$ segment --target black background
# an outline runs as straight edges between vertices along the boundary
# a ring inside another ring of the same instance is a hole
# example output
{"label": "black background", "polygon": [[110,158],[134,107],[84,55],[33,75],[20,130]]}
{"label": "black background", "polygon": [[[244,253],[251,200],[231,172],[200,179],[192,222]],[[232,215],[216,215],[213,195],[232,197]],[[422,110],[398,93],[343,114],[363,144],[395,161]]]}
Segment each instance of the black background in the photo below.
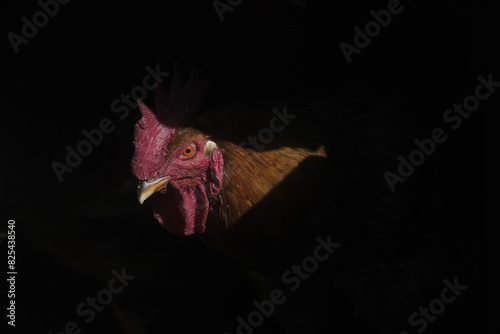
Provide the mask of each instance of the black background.
{"label": "black background", "polygon": [[[138,206],[135,196],[135,183],[130,170],[134,123],[140,118],[137,109],[132,109],[129,116],[121,121],[110,109],[111,102],[141,83],[147,65],[170,72],[176,60],[186,75],[192,65],[210,81],[205,106],[210,107],[235,101],[268,98],[286,98],[309,92],[335,93],[336,89],[362,82],[385,88],[389,96],[393,90],[411,94],[425,107],[421,118],[430,130],[442,124],[442,112],[474,92],[478,76],[498,73],[500,56],[497,12],[487,1],[402,1],[403,9],[348,65],[339,47],[341,40],[353,45],[354,28],[371,20],[370,11],[385,8],[387,1],[361,1],[342,3],[311,1],[245,0],[220,20],[210,1],[133,2],[110,4],[74,0],[60,7],[57,15],[15,53],[6,36],[10,32],[21,34],[22,16],[30,17],[40,9],[36,1],[2,3],[2,113],[1,128],[2,232],[6,232],[8,219],[16,219],[17,309],[15,333],[60,333],[68,321],[76,321],[85,333],[126,333],[118,319],[126,319],[130,333],[235,333],[236,317],[252,311],[250,286],[242,269],[208,248],[196,237],[176,238],[161,228],[152,217],[150,208]],[[450,333],[462,328],[471,332],[495,332],[493,305],[498,305],[497,276],[493,275],[494,225],[498,224],[497,135],[498,92],[494,93],[431,157],[442,173],[443,201],[451,236],[462,255],[462,277],[470,284],[466,293],[426,330],[430,333]],[[102,118],[110,118],[117,127],[70,173],[63,174],[64,182],[59,182],[50,164],[54,161],[64,162],[67,144],[74,148],[84,138],[80,131],[96,128]],[[108,284],[111,270],[124,268],[136,278],[88,325],[76,313],[76,306]],[[329,333],[377,332],[377,328],[348,316],[336,321],[334,315]],[[275,321],[269,318],[256,332],[281,333]]]}

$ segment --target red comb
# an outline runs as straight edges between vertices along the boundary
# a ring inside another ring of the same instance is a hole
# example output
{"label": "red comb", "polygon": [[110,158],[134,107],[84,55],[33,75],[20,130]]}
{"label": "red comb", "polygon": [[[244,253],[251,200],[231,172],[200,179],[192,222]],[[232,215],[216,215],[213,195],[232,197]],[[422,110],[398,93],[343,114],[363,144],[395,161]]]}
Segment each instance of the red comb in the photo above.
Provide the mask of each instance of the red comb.
{"label": "red comb", "polygon": [[202,106],[207,86],[206,80],[199,80],[196,72],[193,67],[184,85],[182,81],[182,75],[178,64],[174,64],[174,69],[168,96],[159,84],[155,91],[155,111],[153,111],[141,101],[137,101],[142,117],[135,126],[135,152],[132,161],[132,172],[139,180],[147,180],[155,177],[154,173],[159,171],[165,155],[167,145],[170,139],[174,134],[176,129],[189,118],[198,113]]}

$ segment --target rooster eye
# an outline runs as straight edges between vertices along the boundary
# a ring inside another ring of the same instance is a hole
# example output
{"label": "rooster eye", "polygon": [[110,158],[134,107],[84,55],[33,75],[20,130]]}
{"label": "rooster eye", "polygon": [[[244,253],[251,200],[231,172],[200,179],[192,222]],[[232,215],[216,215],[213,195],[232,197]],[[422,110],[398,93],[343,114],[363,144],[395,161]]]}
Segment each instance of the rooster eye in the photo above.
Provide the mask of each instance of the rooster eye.
{"label": "rooster eye", "polygon": [[193,144],[189,144],[184,150],[183,153],[182,153],[184,157],[192,157],[195,152],[195,146]]}

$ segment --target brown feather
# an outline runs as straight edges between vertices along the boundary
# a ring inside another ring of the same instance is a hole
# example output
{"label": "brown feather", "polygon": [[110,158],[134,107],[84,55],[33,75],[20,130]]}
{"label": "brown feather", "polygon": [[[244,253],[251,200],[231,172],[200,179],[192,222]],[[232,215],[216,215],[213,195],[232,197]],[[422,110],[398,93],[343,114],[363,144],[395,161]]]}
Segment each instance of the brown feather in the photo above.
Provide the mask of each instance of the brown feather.
{"label": "brown feather", "polygon": [[[275,134],[274,140],[261,151],[238,145],[249,135],[257,135],[259,130],[269,126],[273,105],[255,106],[213,110],[191,121],[171,144],[179,146],[179,141],[187,142],[196,136],[208,137],[216,143],[224,158],[224,182],[220,193],[211,199],[206,232],[202,236],[215,246],[251,268],[262,271],[277,271],[291,263],[319,234],[338,229],[343,225],[340,208],[349,196],[347,177],[340,175],[346,160],[338,143],[334,144],[329,135],[333,130],[335,139],[345,134],[334,121],[334,117],[324,110],[289,108],[289,112],[297,115],[283,131]],[[284,106],[275,105],[280,109]]]}

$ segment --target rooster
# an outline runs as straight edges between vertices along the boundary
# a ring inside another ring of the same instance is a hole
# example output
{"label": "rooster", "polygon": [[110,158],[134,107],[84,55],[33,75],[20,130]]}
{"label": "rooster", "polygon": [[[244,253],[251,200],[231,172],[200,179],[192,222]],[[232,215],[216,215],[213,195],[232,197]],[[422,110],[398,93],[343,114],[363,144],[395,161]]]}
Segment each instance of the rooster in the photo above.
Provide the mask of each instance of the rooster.
{"label": "rooster", "polygon": [[387,200],[388,193],[383,176],[384,169],[399,151],[398,140],[391,139],[391,129],[384,120],[365,121],[385,112],[381,109],[368,115],[346,111],[336,111],[330,102],[313,105],[297,102],[278,103],[260,102],[217,108],[198,114],[202,106],[207,84],[192,70],[184,86],[179,68],[175,67],[168,97],[161,87],[155,93],[155,112],[138,100],[142,116],[135,128],[135,151],[132,163],[133,174],[139,179],[138,198],[141,204],[149,197],[156,220],[171,233],[182,236],[198,234],[209,244],[241,262],[247,267],[258,271],[277,272],[289,265],[309,247],[319,235],[330,235],[341,244],[352,238],[367,222],[381,217],[380,203]]}

